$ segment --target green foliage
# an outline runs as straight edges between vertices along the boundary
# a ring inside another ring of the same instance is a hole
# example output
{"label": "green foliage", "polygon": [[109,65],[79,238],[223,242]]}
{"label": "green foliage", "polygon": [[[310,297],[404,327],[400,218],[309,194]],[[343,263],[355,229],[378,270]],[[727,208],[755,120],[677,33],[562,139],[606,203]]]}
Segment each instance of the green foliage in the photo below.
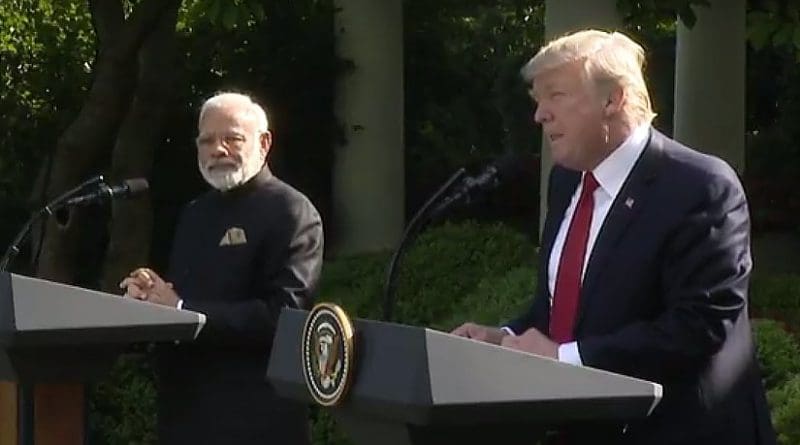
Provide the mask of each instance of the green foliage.
{"label": "green foliage", "polygon": [[156,437],[155,429],[156,397],[153,369],[148,357],[140,355],[123,355],[118,360],[108,376],[103,380],[91,388],[89,409],[90,435],[90,442],[94,444],[125,445],[153,444]]}
{"label": "green foliage", "polygon": [[[452,315],[455,307],[462,311],[463,316],[469,313],[457,304],[474,304],[478,307],[485,307],[477,302],[482,297],[501,305],[504,300],[501,289],[491,287],[497,285],[509,290],[517,290],[512,278],[519,278],[521,266],[532,264],[535,251],[532,242],[523,235],[501,224],[480,224],[473,221],[457,224],[447,223],[422,234],[407,252],[399,267],[394,320],[417,325],[432,325]],[[326,263],[321,286],[321,300],[338,302],[353,316],[369,318],[381,317],[383,288],[389,256],[386,252],[339,259]]]}
{"label": "green foliage", "polygon": [[229,30],[246,27],[251,27],[255,24],[264,20],[267,14],[263,0],[184,0],[182,7],[184,20],[179,24],[179,29],[192,24],[206,23],[219,28]]}
{"label": "green foliage", "polygon": [[796,309],[800,308],[800,275],[788,274],[781,274],[758,275],[753,278],[752,289],[750,295],[751,304],[755,307],[760,308],[789,309]]}
{"label": "green foliage", "polygon": [[453,306],[470,294],[487,277],[503,276],[510,270],[533,261],[534,250],[532,241],[500,224],[484,225],[469,222],[460,224],[447,224],[422,235],[409,254],[399,280],[395,320],[408,323],[422,325],[432,325],[452,312]]}
{"label": "green foliage", "polygon": [[61,131],[68,123],[79,107],[90,80],[89,72],[94,53],[93,36],[86,0],[49,1],[45,0],[11,0],[0,2],[0,115],[2,119],[0,126],[0,200],[3,204],[3,211],[0,215],[0,243],[4,246],[11,230],[20,225],[24,217],[33,182],[43,157],[55,143]]}
{"label": "green foliage", "polygon": [[432,327],[443,330],[449,331],[465,321],[469,320],[480,324],[498,326],[526,310],[530,306],[536,283],[536,269],[531,262],[511,269],[504,273],[484,277],[480,280],[472,291],[454,305],[449,315],[432,323]]}
{"label": "green foliage", "polygon": [[617,0],[617,9],[623,17],[660,16],[668,15],[672,17],[678,16],[684,24],[689,28],[693,27],[697,19],[694,8],[699,7],[709,7],[711,3],[707,0],[649,0],[645,1],[637,0]]}
{"label": "green foliage", "polygon": [[762,0],[750,2],[747,18],[747,32],[748,40],[755,50],[761,50],[771,47],[794,55],[795,58],[800,59],[800,3],[796,0]]}
{"label": "green foliage", "polygon": [[779,439],[779,443],[787,445],[800,443],[800,344],[795,336],[786,331],[784,325],[774,320],[759,319],[754,321],[753,326],[757,349],[758,358],[765,386],[768,391],[767,397],[771,408],[772,419]]}
{"label": "green foliage", "polygon": [[405,108],[406,172],[415,172],[406,176],[409,210],[418,208],[424,196],[428,196],[450,173],[463,166],[473,167],[506,150],[538,154],[540,147],[539,131],[532,123],[532,104],[518,70],[535,54],[543,39],[544,1],[483,0],[478,2],[413,0],[404,2],[405,37]]}
{"label": "green foliage", "polygon": [[753,315],[759,317],[765,317],[777,319],[787,324],[790,329],[796,330],[800,329],[800,276],[793,274],[771,274],[767,275],[755,275],[751,283],[750,300]]}
{"label": "green foliage", "polygon": [[782,324],[773,320],[759,319],[753,321],[754,334],[757,346],[757,354],[760,365],[765,386],[768,390],[775,388],[783,384],[794,375],[800,373],[800,346],[795,338],[787,332]]}
{"label": "green foliage", "polygon": [[312,409],[312,422],[311,427],[312,443],[315,445],[351,445],[352,443],[348,438],[343,429],[338,427],[331,413],[327,410],[314,406]]}
{"label": "green foliage", "polygon": [[769,392],[768,397],[772,411],[773,422],[778,436],[778,443],[782,445],[795,445],[800,443],[800,374],[796,374],[788,381],[779,387]]}

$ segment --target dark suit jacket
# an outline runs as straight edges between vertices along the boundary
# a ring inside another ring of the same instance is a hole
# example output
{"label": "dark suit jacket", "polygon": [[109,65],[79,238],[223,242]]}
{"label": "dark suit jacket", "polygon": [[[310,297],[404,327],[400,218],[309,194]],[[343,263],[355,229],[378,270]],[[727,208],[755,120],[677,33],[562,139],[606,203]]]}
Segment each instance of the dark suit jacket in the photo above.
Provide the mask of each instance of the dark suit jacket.
{"label": "dark suit jacket", "polygon": [[228,192],[211,191],[189,204],[183,212],[176,231],[168,277],[183,300],[185,308],[207,314],[207,323],[194,343],[161,346],[156,357],[159,381],[159,441],[164,444],[220,444],[309,443],[306,406],[277,397],[265,379],[268,359],[278,317],[282,306],[309,308],[321,269],[323,240],[320,216],[309,199],[265,170],[246,184]]}
{"label": "dark suit jacket", "polygon": [[[750,226],[747,202],[737,175],[725,162],[685,147],[652,129],[649,143],[620,191],[601,228],[585,272],[574,333],[584,365],[657,382],[664,386],[664,398],[648,419],[629,423],[624,435],[620,425],[581,426],[568,433],[571,443],[690,444],[760,445],[776,443],[754,354],[747,308],[748,283],[751,271]],[[508,325],[519,334],[531,326],[548,333],[550,296],[547,284],[547,266],[553,242],[571,198],[581,178],[580,173],[556,167],[551,172],[549,196],[541,249],[538,288],[530,311]]]}

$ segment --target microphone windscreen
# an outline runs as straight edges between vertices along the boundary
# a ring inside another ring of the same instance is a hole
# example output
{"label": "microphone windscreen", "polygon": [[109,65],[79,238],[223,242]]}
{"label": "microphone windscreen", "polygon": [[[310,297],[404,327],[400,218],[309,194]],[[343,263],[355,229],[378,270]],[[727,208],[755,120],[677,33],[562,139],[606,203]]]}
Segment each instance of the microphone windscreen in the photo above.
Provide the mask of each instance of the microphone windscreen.
{"label": "microphone windscreen", "polygon": [[128,195],[136,195],[144,192],[149,189],[149,185],[148,181],[144,178],[133,178],[123,181],[128,190]]}

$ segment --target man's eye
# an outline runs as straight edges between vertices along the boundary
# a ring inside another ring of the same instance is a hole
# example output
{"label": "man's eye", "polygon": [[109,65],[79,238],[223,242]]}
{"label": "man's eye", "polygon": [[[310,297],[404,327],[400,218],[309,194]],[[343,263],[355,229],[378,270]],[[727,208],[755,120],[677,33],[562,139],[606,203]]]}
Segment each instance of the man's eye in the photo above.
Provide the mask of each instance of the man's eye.
{"label": "man's eye", "polygon": [[232,135],[230,136],[226,136],[225,138],[225,142],[229,144],[239,144],[243,142],[244,142],[244,138],[240,136]]}

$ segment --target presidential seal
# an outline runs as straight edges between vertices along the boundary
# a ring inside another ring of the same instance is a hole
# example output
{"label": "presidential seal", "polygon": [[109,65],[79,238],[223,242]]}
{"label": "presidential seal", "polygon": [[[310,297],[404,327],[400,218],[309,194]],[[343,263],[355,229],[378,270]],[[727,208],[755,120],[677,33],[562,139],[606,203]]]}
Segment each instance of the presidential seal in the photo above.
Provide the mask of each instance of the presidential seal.
{"label": "presidential seal", "polygon": [[339,403],[347,393],[353,372],[354,346],[354,330],[350,320],[342,308],[332,303],[318,303],[311,311],[306,321],[303,332],[302,350],[303,370],[308,390],[316,402],[324,406],[333,406]]}

